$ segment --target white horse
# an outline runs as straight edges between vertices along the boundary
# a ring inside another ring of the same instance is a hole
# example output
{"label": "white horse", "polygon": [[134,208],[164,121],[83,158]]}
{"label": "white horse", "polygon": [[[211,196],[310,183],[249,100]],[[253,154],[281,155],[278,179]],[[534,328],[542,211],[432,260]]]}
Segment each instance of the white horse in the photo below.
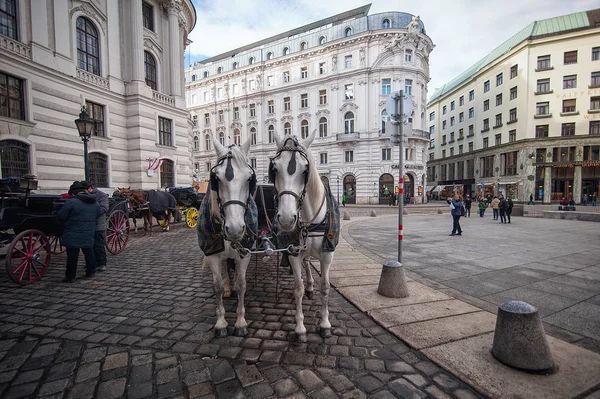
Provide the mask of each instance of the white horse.
{"label": "white horse", "polygon": [[[300,251],[298,256],[289,256],[295,280],[294,294],[296,302],[296,326],[295,330],[297,338],[300,342],[306,342],[307,338],[302,307],[302,299],[304,292],[301,270],[304,263],[308,281],[306,289],[307,297],[312,297],[313,281],[308,262],[309,257],[314,257],[320,261],[322,306],[320,314],[320,333],[322,337],[331,337],[331,327],[328,306],[330,289],[329,274],[330,266],[333,260],[334,253],[323,251],[323,241],[327,232],[315,232],[315,226],[319,226],[323,223],[328,224],[326,218],[328,214],[328,203],[324,184],[320,178],[312,155],[308,148],[316,136],[314,131],[308,138],[301,140],[291,135],[285,135],[283,138],[276,134],[275,138],[278,149],[276,156],[272,160],[269,172],[277,193],[278,204],[275,221],[282,234],[298,231],[303,232],[306,237],[298,247]],[[337,202],[333,201],[330,206],[336,209],[329,210],[338,213]]]}
{"label": "white horse", "polygon": [[[234,334],[240,336],[246,336],[248,332],[245,314],[244,300],[246,288],[246,272],[250,259],[250,253],[244,253],[242,240],[252,233],[247,226],[246,215],[248,209],[251,185],[255,184],[256,178],[254,171],[249,165],[247,154],[250,147],[250,139],[241,146],[234,146],[225,147],[217,140],[213,140],[215,150],[218,158],[217,163],[211,170],[211,181],[210,202],[210,225],[215,227],[220,234],[217,239],[223,238],[224,250],[204,257],[204,266],[210,267],[213,277],[213,286],[217,302],[215,332],[215,337],[224,337],[228,334],[223,303],[223,291],[230,291],[229,284],[229,278],[224,261],[231,257],[236,263],[234,287],[237,292],[237,315]],[[198,222],[198,235],[201,248],[208,235],[204,230],[205,224]]]}

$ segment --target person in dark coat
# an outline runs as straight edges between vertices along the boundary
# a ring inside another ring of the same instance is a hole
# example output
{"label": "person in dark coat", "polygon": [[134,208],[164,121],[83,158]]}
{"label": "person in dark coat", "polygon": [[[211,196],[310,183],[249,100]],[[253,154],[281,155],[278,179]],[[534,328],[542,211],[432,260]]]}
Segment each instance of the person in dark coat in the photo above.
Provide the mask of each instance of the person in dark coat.
{"label": "person in dark coat", "polygon": [[506,202],[507,205],[506,210],[506,214],[508,221],[507,223],[511,224],[511,215],[513,208],[514,205],[512,199],[509,197]]}
{"label": "person in dark coat", "polygon": [[81,185],[86,188],[87,193],[88,193],[95,198],[99,205],[99,214],[97,218],[94,237],[94,245],[93,249],[96,262],[96,271],[102,271],[106,270],[106,265],[107,261],[105,243],[105,237],[107,224],[107,220],[106,218],[109,206],[108,196],[104,193],[93,186],[92,182],[81,181]]}
{"label": "person in dark coat", "polygon": [[465,217],[470,217],[470,213],[471,209],[472,201],[469,195],[467,195],[464,202],[465,209],[466,213]]}
{"label": "person in dark coat", "polygon": [[506,211],[507,205],[506,200],[502,194],[500,194],[500,196],[498,206],[500,217],[500,222],[498,223],[506,223]]}
{"label": "person in dark coat", "polygon": [[462,198],[459,194],[455,194],[454,198],[448,202],[454,207],[451,210],[451,214],[453,218],[453,227],[452,232],[449,236],[462,235],[462,229],[459,222],[460,218],[463,214],[462,210],[463,206]]}
{"label": "person in dark coat", "polygon": [[67,200],[56,216],[58,219],[64,221],[64,227],[63,234],[61,238],[61,244],[67,248],[67,265],[64,279],[62,281],[66,283],[72,283],[76,276],[79,253],[80,248],[85,257],[86,267],[86,277],[91,277],[95,276],[96,266],[93,250],[96,221],[99,214],[99,206],[95,198],[89,194],[80,182],[76,181],[70,186],[69,193],[75,197]]}

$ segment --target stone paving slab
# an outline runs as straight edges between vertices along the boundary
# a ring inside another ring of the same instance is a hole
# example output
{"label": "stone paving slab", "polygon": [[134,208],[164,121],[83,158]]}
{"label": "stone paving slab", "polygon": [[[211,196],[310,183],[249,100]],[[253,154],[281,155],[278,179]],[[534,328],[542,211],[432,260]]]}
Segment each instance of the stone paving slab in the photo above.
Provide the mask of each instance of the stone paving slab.
{"label": "stone paving slab", "polygon": [[404,324],[461,314],[475,312],[479,311],[480,309],[461,301],[452,299],[450,300],[420,303],[381,309],[374,309],[368,313],[377,320],[383,326],[387,328],[399,325]]}

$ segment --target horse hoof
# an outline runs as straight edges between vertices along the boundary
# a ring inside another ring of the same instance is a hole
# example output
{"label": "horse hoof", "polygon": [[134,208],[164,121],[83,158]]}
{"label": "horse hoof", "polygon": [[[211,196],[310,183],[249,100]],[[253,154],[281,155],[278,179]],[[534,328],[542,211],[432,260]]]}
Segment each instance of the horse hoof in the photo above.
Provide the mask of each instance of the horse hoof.
{"label": "horse hoof", "polygon": [[237,328],[236,331],[235,335],[242,337],[244,337],[248,335],[248,330],[247,326],[245,326],[243,327]]}
{"label": "horse hoof", "polygon": [[219,329],[216,329],[215,332],[215,338],[222,338],[227,337],[228,333],[227,328],[223,328]]}
{"label": "horse hoof", "polygon": [[305,290],[305,294],[307,298],[307,299],[312,300],[314,297],[314,291],[309,291]]}
{"label": "horse hoof", "polygon": [[306,343],[307,341],[307,334],[305,333],[296,333],[296,338],[298,342],[302,343]]}
{"label": "horse hoof", "polygon": [[232,291],[224,291],[223,294],[223,298],[230,298],[232,294]]}
{"label": "horse hoof", "polygon": [[323,338],[328,338],[332,336],[331,332],[331,328],[320,328],[320,336]]}

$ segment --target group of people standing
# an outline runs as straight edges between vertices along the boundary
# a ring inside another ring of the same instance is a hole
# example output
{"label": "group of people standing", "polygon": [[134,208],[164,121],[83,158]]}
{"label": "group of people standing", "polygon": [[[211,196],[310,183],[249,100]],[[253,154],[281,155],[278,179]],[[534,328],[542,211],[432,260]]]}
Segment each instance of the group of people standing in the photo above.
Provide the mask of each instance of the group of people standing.
{"label": "group of people standing", "polygon": [[[448,198],[447,201],[450,206],[451,212],[453,219],[453,227],[450,236],[462,235],[462,229],[460,225],[460,216],[470,217],[471,212],[472,200],[470,196],[468,195],[463,199],[462,195],[456,193],[453,198]],[[514,204],[511,198],[505,199],[501,193],[499,197],[495,196],[491,198],[489,204],[492,208],[493,214],[493,220],[500,220],[499,223],[511,223],[511,216]],[[488,206],[488,202],[482,197],[478,200],[479,217],[484,217],[485,211]]]}

